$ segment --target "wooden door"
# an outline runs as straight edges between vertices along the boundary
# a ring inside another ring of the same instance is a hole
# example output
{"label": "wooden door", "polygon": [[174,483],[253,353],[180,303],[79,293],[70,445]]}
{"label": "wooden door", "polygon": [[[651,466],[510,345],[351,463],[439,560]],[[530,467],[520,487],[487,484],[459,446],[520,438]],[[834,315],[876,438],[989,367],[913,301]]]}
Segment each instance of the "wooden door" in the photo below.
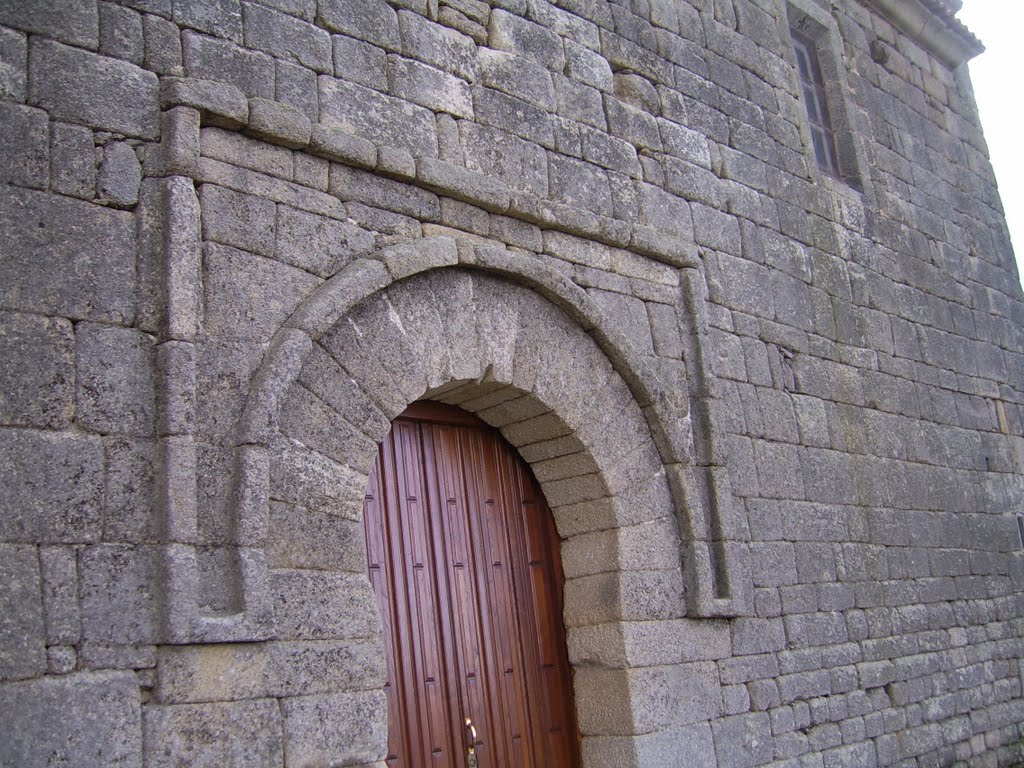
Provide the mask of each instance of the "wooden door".
{"label": "wooden door", "polygon": [[389,711],[388,766],[407,768],[464,768],[470,739],[464,720],[470,717],[477,733],[476,753],[480,768],[574,768],[581,764],[562,620],[562,574],[557,533],[543,496],[524,462],[496,431],[464,411],[434,403],[419,403],[397,418],[382,446],[367,488],[364,511],[369,572],[383,620],[388,663],[386,688]]}

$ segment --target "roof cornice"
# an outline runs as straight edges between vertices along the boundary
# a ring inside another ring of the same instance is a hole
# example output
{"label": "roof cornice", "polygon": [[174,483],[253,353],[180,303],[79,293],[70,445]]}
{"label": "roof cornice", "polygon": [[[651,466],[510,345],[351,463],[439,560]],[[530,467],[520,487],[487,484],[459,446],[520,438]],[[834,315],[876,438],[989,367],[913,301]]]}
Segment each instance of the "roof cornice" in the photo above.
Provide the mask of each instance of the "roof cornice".
{"label": "roof cornice", "polygon": [[901,30],[950,67],[956,67],[984,51],[984,45],[966,26],[955,17],[954,5],[947,0],[862,0],[867,4],[874,7]]}

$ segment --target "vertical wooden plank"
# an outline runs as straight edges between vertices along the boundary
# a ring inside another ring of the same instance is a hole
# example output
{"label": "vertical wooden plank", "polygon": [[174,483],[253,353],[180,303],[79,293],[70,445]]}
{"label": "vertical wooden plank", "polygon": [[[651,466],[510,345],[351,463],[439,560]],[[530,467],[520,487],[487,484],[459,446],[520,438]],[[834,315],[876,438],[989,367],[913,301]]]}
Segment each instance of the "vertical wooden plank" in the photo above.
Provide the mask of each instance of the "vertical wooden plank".
{"label": "vertical wooden plank", "polygon": [[496,432],[465,413],[432,404],[409,411],[418,418],[399,417],[383,444],[367,492],[364,512],[369,573],[383,618],[388,661],[389,766],[463,766],[466,741],[462,718],[471,716],[478,729],[480,768],[580,766],[579,748],[562,620],[562,582],[559,543],[551,515],[527,466]]}

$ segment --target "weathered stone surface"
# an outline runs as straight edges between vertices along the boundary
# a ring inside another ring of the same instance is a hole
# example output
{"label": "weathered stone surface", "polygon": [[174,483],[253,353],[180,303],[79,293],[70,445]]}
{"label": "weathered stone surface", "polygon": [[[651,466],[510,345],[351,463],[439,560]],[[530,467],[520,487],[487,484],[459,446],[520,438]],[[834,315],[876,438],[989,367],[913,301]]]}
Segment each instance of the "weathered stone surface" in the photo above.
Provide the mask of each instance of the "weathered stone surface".
{"label": "weathered stone surface", "polygon": [[168,768],[237,766],[280,765],[283,759],[282,716],[277,702],[271,699],[239,702],[168,706],[146,706],[143,712],[143,728],[145,740],[146,765],[156,768]]}
{"label": "weathered stone surface", "polygon": [[[16,680],[33,677],[43,672],[46,666],[45,644],[47,639],[43,621],[43,609],[38,551],[35,546],[0,545],[0,575],[5,586],[0,598],[0,681]],[[0,692],[5,687],[0,682]]]}
{"label": "weathered stone surface", "polygon": [[134,227],[131,215],[52,195],[7,187],[0,195],[0,248],[6,257],[0,261],[0,303],[4,308],[56,314],[71,317],[121,322],[130,321],[134,313]]}
{"label": "weathered stone surface", "polygon": [[37,189],[46,189],[49,177],[49,133],[46,113],[41,110],[5,102],[0,104],[0,127],[6,139],[0,144],[0,180]]}
{"label": "weathered stone surface", "polygon": [[369,43],[342,35],[333,35],[334,74],[339,78],[382,91],[388,89],[386,73],[387,57],[386,51]]}
{"label": "weathered stone surface", "polygon": [[67,426],[73,414],[74,372],[74,334],[71,326],[67,321],[17,313],[0,312],[0,423],[18,426],[55,427]]}
{"label": "weathered stone surface", "polygon": [[84,199],[92,199],[96,191],[96,155],[92,131],[88,128],[62,123],[52,123],[50,127],[50,187],[56,192]]}
{"label": "weathered stone surface", "polygon": [[489,37],[492,47],[518,54],[530,59],[547,68],[556,71],[561,71],[565,63],[564,51],[562,41],[553,31],[502,10],[496,10],[490,14]]}
{"label": "weathered stone surface", "polygon": [[470,87],[461,79],[435,68],[408,58],[392,55],[388,59],[387,73],[390,92],[395,96],[435,111],[446,112],[458,117],[472,118],[473,110]]}
{"label": "weathered stone surface", "polygon": [[332,276],[354,259],[367,254],[374,248],[375,240],[369,232],[351,224],[282,205],[277,209],[277,236],[274,252],[277,259],[325,278]]}
{"label": "weathered stone surface", "polygon": [[99,39],[99,25],[97,4],[88,0],[73,0],[69,3],[62,0],[40,0],[34,3],[27,0],[8,0],[0,6],[0,24],[58,40],[75,46],[96,49]]}
{"label": "weathered stone surface", "polygon": [[305,570],[277,570],[271,576],[278,636],[282,639],[342,639],[375,637],[380,630],[380,622],[369,581],[364,574],[339,573]]}
{"label": "weathered stone surface", "polygon": [[160,649],[157,694],[161,703],[181,703],[308,695],[346,688],[356,690],[373,689],[382,685],[385,668],[381,647],[374,641],[290,641],[255,644],[249,643],[167,647]]}
{"label": "weathered stone surface", "polygon": [[115,142],[104,147],[97,179],[97,199],[102,202],[106,202],[117,207],[131,207],[138,202],[142,173],[141,165],[133,148],[125,142]]}
{"label": "weathered stone surface", "polygon": [[203,240],[218,242],[264,256],[273,256],[274,250],[276,205],[268,200],[210,184],[204,184],[199,191],[202,210]]}
{"label": "weathered stone surface", "polygon": [[75,548],[68,546],[46,546],[39,549],[39,565],[42,581],[42,602],[46,631],[46,641],[48,645],[74,645],[81,639],[81,627],[78,597],[78,587],[77,554]]}
{"label": "weathered stone surface", "polygon": [[286,14],[257,5],[248,5],[244,17],[244,32],[247,45],[267,53],[277,58],[295,62],[317,72],[333,72],[332,47],[329,34],[324,30]]}
{"label": "weathered stone surface", "polygon": [[311,131],[310,119],[294,107],[283,103],[258,98],[250,100],[248,129],[253,135],[293,149],[305,147],[309,142]]}
{"label": "weathered stone surface", "polygon": [[95,432],[140,435],[153,435],[155,421],[154,351],[152,337],[130,329],[115,328],[89,323],[80,323],[76,330],[76,419],[80,425]]}
{"label": "weathered stone surface", "polygon": [[322,0],[318,7],[319,18],[328,29],[392,50],[397,50],[400,46],[398,15],[384,0]]}
{"label": "weathered stone surface", "polygon": [[103,488],[103,464],[102,445],[96,438],[72,434],[48,433],[17,429],[1,429],[0,434],[0,505],[6,512],[0,520],[0,539],[15,542],[86,542],[98,540],[101,532],[101,507]]}
{"label": "weathered stone surface", "polygon": [[240,44],[243,38],[243,16],[240,0],[211,0],[211,2],[197,3],[174,3],[174,21],[179,25],[201,31],[217,37],[226,38]]}
{"label": "weathered stone surface", "polygon": [[270,99],[274,97],[274,63],[272,58],[263,53],[241,48],[227,41],[185,31],[182,35],[182,45],[184,68],[189,77],[220,81],[234,86],[250,98],[260,97]]}
{"label": "weathered stone surface", "polygon": [[25,35],[16,31],[4,28],[0,30],[0,97],[23,103],[26,97],[28,64],[27,57],[27,39]]}
{"label": "weathered stone surface", "polygon": [[422,107],[387,96],[362,86],[322,75],[318,81],[322,118],[325,123],[380,145],[389,145],[404,149],[416,156],[437,156],[436,124],[432,113]]}
{"label": "weathered stone surface", "polygon": [[159,623],[159,609],[157,594],[161,551],[156,547],[103,544],[91,546],[82,550],[79,563],[82,633],[85,639],[93,643],[122,645],[151,644],[158,639]]}
{"label": "weathered stone surface", "polygon": [[53,116],[99,129],[145,138],[156,138],[158,130],[158,89],[156,76],[128,62],[108,58],[42,39],[33,40],[29,53],[29,102],[47,110]]}
{"label": "weathered stone surface", "polygon": [[122,59],[141,66],[144,59],[144,43],[142,18],[140,14],[130,9],[106,4],[99,4],[100,26],[99,52],[104,55]]}
{"label": "weathered stone surface", "polygon": [[143,67],[162,75],[181,75],[183,62],[182,56],[181,35],[178,27],[168,20],[154,14],[146,14],[142,16],[144,45]]}
{"label": "weathered stone surface", "polygon": [[419,60],[471,82],[475,82],[478,78],[477,47],[472,39],[454,30],[430,21],[419,14],[408,11],[400,11],[398,15],[402,41],[402,52],[405,56]]}
{"label": "weathered stone surface", "polygon": [[45,768],[54,765],[54,759],[83,768],[99,768],[103,766],[139,766],[142,759],[141,708],[138,682],[132,672],[98,672],[52,677],[0,686],[0,708],[5,726],[5,737],[0,743],[0,763],[21,768]]}
{"label": "weathered stone surface", "polygon": [[229,83],[197,78],[165,78],[161,83],[160,95],[161,107],[166,107],[174,105],[187,106],[217,115],[239,125],[247,124],[249,114],[249,106],[244,92],[239,88]]}
{"label": "weathered stone surface", "polygon": [[274,261],[224,246],[208,244],[205,249],[207,274],[205,283],[207,312],[206,319],[208,331],[229,336],[255,338],[266,338],[283,323],[303,299],[322,282],[308,273]]}
{"label": "weathered stone surface", "polygon": [[326,696],[295,697],[285,700],[283,707],[285,722],[285,755],[287,763],[304,764],[357,764],[361,762],[369,763],[382,758],[382,749],[386,742],[387,722],[385,698],[382,692],[374,691]]}

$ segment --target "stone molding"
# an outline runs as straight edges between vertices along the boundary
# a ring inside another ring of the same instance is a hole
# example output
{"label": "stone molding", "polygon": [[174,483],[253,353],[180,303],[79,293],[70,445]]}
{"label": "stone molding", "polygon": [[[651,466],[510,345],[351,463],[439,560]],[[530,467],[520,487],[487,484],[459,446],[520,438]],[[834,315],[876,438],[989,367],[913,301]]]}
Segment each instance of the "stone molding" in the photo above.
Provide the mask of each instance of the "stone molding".
{"label": "stone molding", "polygon": [[948,5],[940,6],[932,0],[864,0],[887,18],[912,39],[953,69],[983,52],[985,46],[958,20],[954,17]]}

